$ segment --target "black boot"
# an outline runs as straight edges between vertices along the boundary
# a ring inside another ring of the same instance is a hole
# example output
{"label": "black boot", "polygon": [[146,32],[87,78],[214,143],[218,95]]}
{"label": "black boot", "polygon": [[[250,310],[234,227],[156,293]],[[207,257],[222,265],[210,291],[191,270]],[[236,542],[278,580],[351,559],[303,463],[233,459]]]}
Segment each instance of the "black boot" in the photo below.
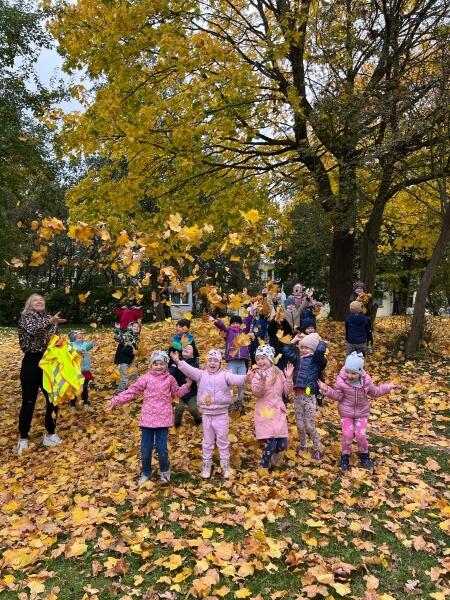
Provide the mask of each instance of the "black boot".
{"label": "black boot", "polygon": [[349,471],[350,469],[350,455],[346,454],[341,454],[340,462],[340,466],[343,471]]}
{"label": "black boot", "polygon": [[362,467],[366,469],[370,469],[374,468],[374,463],[370,460],[369,456],[369,452],[364,453],[360,452],[359,451],[359,456],[361,464]]}

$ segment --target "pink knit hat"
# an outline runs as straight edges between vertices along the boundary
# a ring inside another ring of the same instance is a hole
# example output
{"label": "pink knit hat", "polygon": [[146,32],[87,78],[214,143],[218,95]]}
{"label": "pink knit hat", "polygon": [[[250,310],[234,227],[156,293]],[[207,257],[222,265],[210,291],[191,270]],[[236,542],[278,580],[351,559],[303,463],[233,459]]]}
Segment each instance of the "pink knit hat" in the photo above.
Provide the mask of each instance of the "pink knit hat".
{"label": "pink knit hat", "polygon": [[318,333],[314,332],[314,333],[309,334],[302,338],[299,342],[300,346],[306,347],[314,351],[318,348],[317,347],[321,340],[321,338]]}
{"label": "pink knit hat", "polygon": [[216,359],[220,361],[222,361],[222,353],[220,350],[216,349],[212,349],[208,352],[207,357],[207,358],[211,358]]}

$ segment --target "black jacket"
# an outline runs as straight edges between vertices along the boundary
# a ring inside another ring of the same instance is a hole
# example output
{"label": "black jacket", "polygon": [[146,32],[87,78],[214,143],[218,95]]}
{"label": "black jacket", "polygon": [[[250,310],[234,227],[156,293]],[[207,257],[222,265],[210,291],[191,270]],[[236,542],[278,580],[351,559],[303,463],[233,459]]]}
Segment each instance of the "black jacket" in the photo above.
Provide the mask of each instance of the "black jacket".
{"label": "black jacket", "polygon": [[[169,369],[170,374],[173,375],[177,382],[178,386],[182,386],[186,381],[186,377],[176,365],[173,362]],[[193,397],[197,397],[197,384],[194,380],[188,393],[182,397],[183,402],[187,402]],[[185,362],[193,367],[198,368],[199,366],[199,362],[197,356],[189,359],[183,359]]]}

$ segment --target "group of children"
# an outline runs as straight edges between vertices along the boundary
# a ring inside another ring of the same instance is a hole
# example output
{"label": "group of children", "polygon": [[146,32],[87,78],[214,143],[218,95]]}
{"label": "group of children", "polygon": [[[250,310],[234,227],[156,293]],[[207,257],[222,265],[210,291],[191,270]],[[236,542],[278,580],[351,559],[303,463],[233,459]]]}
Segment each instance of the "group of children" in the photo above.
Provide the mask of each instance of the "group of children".
{"label": "group of children", "polygon": [[[153,352],[150,358],[150,370],[111,400],[105,410],[127,403],[142,393],[143,401],[140,421],[141,435],[142,484],[150,478],[153,447],[157,449],[161,481],[170,481],[170,467],[167,444],[169,426],[180,427],[184,409],[188,409],[196,425],[202,424],[203,431],[201,476],[207,480],[211,476],[214,448],[218,448],[223,477],[230,478],[229,410],[233,407],[231,386],[239,387],[235,407],[242,413],[245,387],[248,383],[255,398],[254,423],[256,438],[262,445],[261,468],[269,470],[279,465],[283,453],[288,447],[287,397],[293,390],[295,395],[295,413],[299,439],[299,453],[306,451],[309,436],[313,445],[312,458],[319,461],[322,456],[320,436],[315,423],[315,415],[321,394],[337,401],[342,433],[340,466],[345,471],[350,468],[351,443],[356,438],[361,466],[372,469],[366,433],[371,398],[376,398],[399,386],[393,383],[376,386],[364,369],[364,358],[370,329],[359,301],[353,301],[350,307],[351,313],[346,322],[347,358],[333,387],[323,382],[323,372],[326,365],[326,344],[317,333],[314,314],[310,311],[300,318],[300,325],[293,330],[282,311],[272,317],[277,326],[267,329],[267,335],[279,343],[276,350],[264,339],[260,340],[253,354],[253,368],[246,370],[251,357],[249,344],[236,343],[238,336],[249,332],[260,306],[258,302],[250,306],[247,317],[232,316],[228,327],[223,321],[210,317],[210,321],[225,335],[225,352],[215,348],[208,351],[204,367],[199,369],[197,348],[187,318],[178,321],[174,338],[168,352],[161,350]],[[172,402],[175,397],[180,399],[173,413]]]}

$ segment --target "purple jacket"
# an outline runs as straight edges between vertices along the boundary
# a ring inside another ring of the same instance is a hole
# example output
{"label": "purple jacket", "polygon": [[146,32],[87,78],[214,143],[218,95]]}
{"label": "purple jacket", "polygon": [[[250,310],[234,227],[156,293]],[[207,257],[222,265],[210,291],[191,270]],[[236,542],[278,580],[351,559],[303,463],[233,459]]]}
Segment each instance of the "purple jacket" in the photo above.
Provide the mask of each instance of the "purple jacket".
{"label": "purple jacket", "polygon": [[172,405],[172,401],[174,397],[182,398],[190,389],[187,383],[179,387],[174,377],[168,371],[162,374],[154,374],[149,372],[138,378],[136,382],[131,385],[117,396],[113,398],[113,406],[117,406],[122,405],[131,401],[139,394],[143,393],[143,401],[139,426],[150,428],[171,427],[174,423],[174,417]]}
{"label": "purple jacket", "polygon": [[369,416],[370,412],[370,398],[376,398],[390,392],[394,385],[390,383],[376,386],[369,375],[364,372],[362,376],[362,387],[358,387],[347,382],[345,378],[345,369],[342,368],[333,387],[329,387],[326,396],[330,397],[338,402],[338,410],[341,417],[348,418],[365,418]]}
{"label": "purple jacket", "polygon": [[231,385],[243,386],[246,381],[246,375],[236,375],[224,370],[220,370],[214,373],[210,373],[206,370],[200,369],[193,367],[183,360],[178,363],[178,368],[190,379],[197,382],[198,386],[197,397],[197,403],[203,414],[208,415],[216,415],[228,412],[228,408],[232,401],[232,397],[230,389]]}
{"label": "purple jacket", "polygon": [[245,327],[242,329],[235,329],[230,326],[228,327],[220,320],[214,321],[214,324],[217,328],[226,333],[225,359],[226,361],[237,360],[250,360],[250,355],[248,346],[242,346],[237,349],[237,353],[234,345],[234,341],[237,336],[242,333],[249,333],[253,319],[253,315],[249,314],[243,321]]}

